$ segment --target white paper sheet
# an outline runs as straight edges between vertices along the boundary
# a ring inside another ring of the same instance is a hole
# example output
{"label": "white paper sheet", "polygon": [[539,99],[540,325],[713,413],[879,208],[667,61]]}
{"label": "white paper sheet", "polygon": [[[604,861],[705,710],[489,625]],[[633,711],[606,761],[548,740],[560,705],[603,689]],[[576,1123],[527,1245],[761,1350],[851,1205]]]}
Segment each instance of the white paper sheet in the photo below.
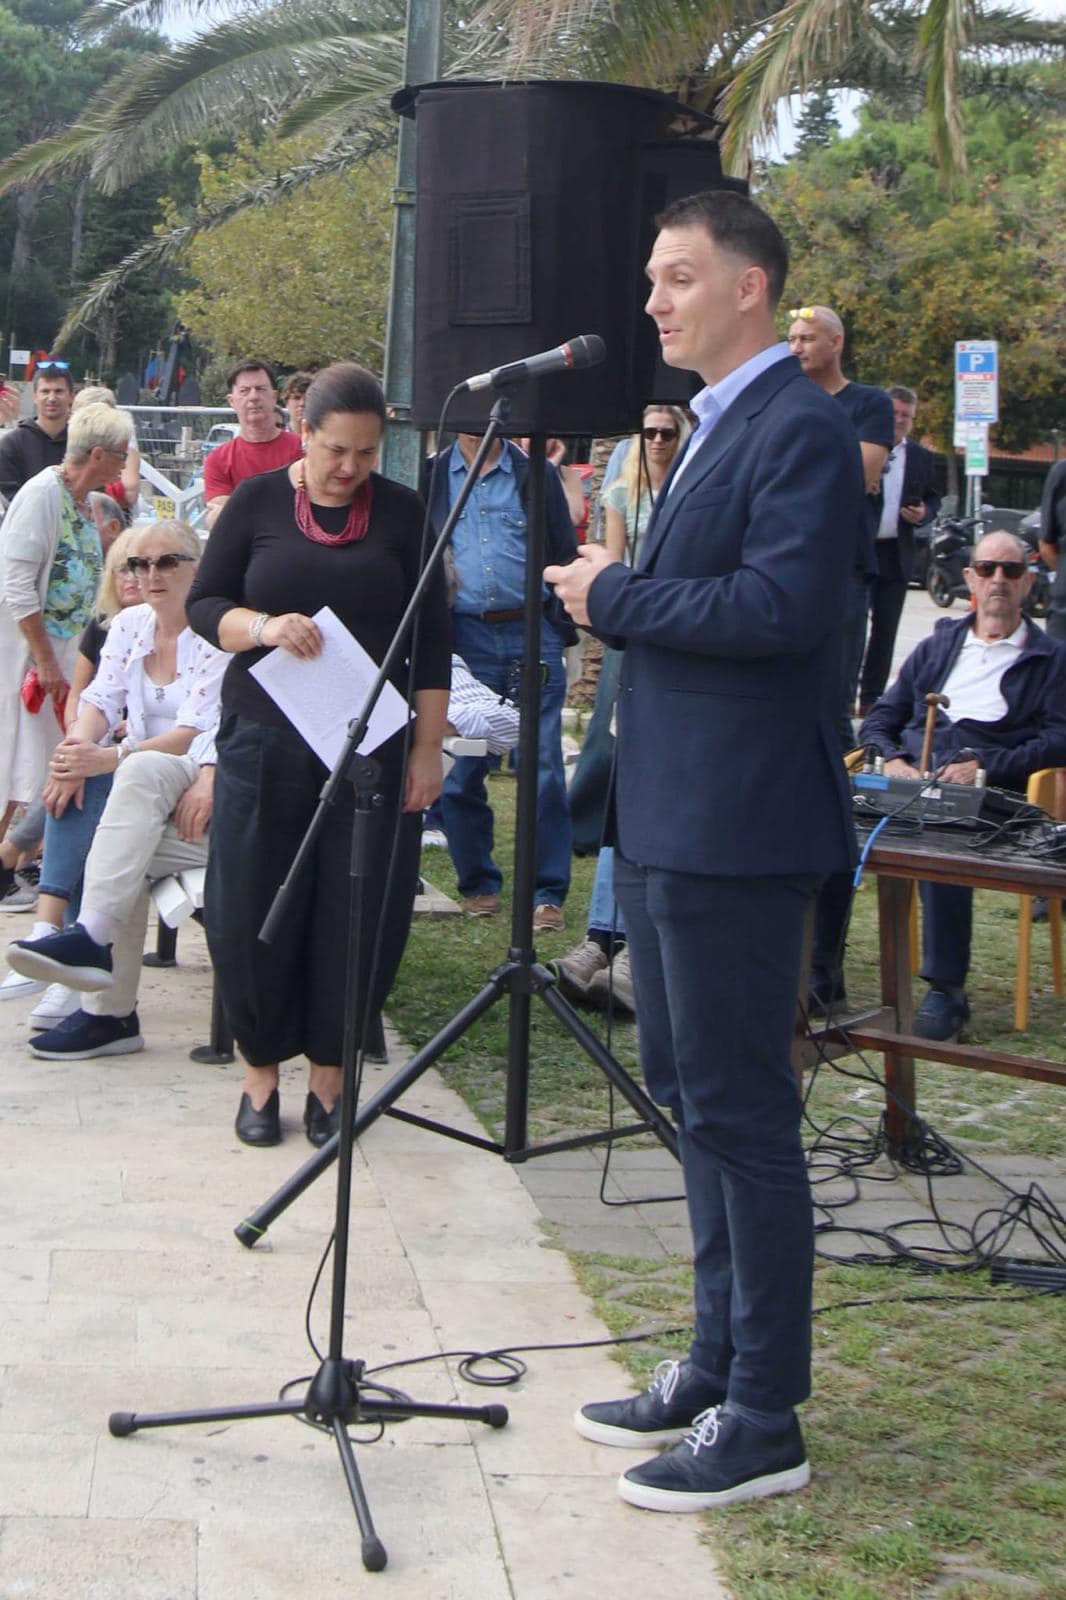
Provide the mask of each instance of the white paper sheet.
{"label": "white paper sheet", "polygon": [[[328,606],[324,607],[313,617],[323,635],[323,651],[315,658],[301,659],[278,647],[249,669],[252,674],[328,768],[332,768],[343,748],[350,722],[359,715],[379,667]],[[406,702],[392,684],[386,683],[358,752],[369,755],[404,726],[407,716]]]}

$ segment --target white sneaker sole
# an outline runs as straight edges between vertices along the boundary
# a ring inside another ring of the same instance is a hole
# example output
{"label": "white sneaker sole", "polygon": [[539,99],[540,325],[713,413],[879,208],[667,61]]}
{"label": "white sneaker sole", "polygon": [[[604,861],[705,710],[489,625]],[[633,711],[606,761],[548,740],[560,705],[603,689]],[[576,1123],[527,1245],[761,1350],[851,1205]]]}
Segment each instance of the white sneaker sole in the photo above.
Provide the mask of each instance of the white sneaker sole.
{"label": "white sneaker sole", "polygon": [[112,987],[114,981],[112,973],[96,967],[79,967],[67,965],[37,951],[25,948],[10,947],[8,953],[8,964],[14,970],[27,977],[43,980],[47,983],[60,982],[70,988],[85,992],[95,992]]}
{"label": "white sneaker sole", "polygon": [[15,983],[0,983],[0,1001],[20,999],[43,992],[48,986],[43,980],[25,978]]}
{"label": "white sneaker sole", "polygon": [[623,1475],[618,1480],[618,1493],[623,1500],[642,1509],[665,1512],[697,1512],[747,1501],[800,1491],[808,1485],[810,1478],[809,1464],[805,1460],[801,1465],[784,1471],[752,1479],[728,1489],[716,1492],[688,1492],[667,1490],[640,1484]]}
{"label": "white sneaker sole", "polygon": [[677,1428],[646,1432],[609,1425],[587,1418],[580,1409],[574,1415],[573,1420],[577,1433],[595,1443],[631,1449],[646,1449],[679,1443],[691,1430],[691,1422]]}

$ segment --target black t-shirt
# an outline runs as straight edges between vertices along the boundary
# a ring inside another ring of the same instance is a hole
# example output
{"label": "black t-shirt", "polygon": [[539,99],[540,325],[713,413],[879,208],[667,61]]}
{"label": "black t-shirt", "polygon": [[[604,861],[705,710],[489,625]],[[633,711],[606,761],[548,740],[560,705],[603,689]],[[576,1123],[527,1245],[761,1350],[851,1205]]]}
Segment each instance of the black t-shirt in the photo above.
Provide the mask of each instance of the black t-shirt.
{"label": "black t-shirt", "polygon": [[[891,452],[894,444],[895,421],[892,400],[884,389],[849,381],[845,387],[833,396],[844,409],[855,429],[859,441],[884,446]],[[879,570],[876,555],[876,539],[883,507],[882,496],[866,494],[864,498],[863,518],[859,531],[859,555],[856,562],[868,576],[876,576]]]}
{"label": "black t-shirt", "polygon": [[66,452],[67,440],[66,429],[54,440],[36,422],[27,420],[0,435],[0,496],[9,503],[23,485],[47,467],[60,464]]}
{"label": "black t-shirt", "polygon": [[[421,572],[423,504],[413,491],[373,473],[370,524],[366,539],[340,546],[322,546],[304,537],[295,524],[295,494],[286,467],[241,482],[226,502],[209,537],[187,604],[189,622],[193,629],[219,648],[218,627],[225,612],[239,605],[272,615],[294,612],[311,615],[328,605],[377,663],[382,660]],[[442,568],[438,568],[422,607],[413,688],[448,690],[450,679],[451,630]],[[222,708],[273,726],[290,727],[288,720],[248,671],[267,652],[257,648],[235,654],[222,682]],[[315,520],[328,533],[340,532],[347,518],[348,507],[313,507]],[[407,663],[392,678],[400,692],[407,693]]]}
{"label": "black t-shirt", "polygon": [[79,641],[78,652],[91,662],[95,672],[99,668],[100,654],[107,637],[108,623],[99,617],[93,617],[86,626]]}

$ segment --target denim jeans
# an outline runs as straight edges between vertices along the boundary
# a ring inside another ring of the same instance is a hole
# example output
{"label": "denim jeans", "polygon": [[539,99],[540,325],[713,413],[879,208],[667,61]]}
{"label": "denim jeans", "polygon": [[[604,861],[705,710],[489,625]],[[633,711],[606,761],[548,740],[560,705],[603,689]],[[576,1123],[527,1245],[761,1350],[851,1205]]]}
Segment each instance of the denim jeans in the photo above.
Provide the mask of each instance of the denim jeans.
{"label": "denim jeans", "polygon": [[[547,681],[542,683],[539,734],[535,903],[562,904],[568,892],[571,868],[571,831],[561,743],[561,714],[567,686],[562,641],[548,623],[542,624],[541,659],[547,671]],[[439,806],[462,897],[500,892],[503,875],[493,859],[494,821],[486,790],[489,757],[460,757],[445,780]],[[456,613],[453,617],[454,648],[466,662],[472,674],[498,693],[516,691],[516,669],[522,658],[523,622],[493,624]]]}
{"label": "denim jeans", "polygon": [[107,773],[87,778],[84,785],[82,809],[70,802],[61,817],[46,816],[43,855],[38,891],[71,902],[81,882],[86,859],[113,783],[113,774]]}
{"label": "denim jeans", "polygon": [[587,928],[606,933],[612,933],[622,938],[625,934],[623,914],[614,896],[614,847],[604,846],[599,852],[587,919]]}

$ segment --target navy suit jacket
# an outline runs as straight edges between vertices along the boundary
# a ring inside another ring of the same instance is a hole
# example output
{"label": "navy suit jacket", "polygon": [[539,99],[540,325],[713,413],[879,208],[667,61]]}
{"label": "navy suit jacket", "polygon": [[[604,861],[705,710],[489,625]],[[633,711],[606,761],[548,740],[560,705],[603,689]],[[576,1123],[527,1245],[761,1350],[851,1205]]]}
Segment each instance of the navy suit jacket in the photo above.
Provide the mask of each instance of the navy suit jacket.
{"label": "navy suit jacket", "polygon": [[856,858],[850,800],[835,726],[840,681],[844,598],[856,561],[856,535],[864,493],[861,456],[853,427],[835,401],[807,379],[792,356],[758,376],[730,407],[687,465],[674,493],[661,491],[636,571],[615,563],[597,575],[588,595],[592,627],[626,649],[620,684],[613,835],[624,856],[635,863],[682,872],[735,876],[819,873],[847,869]]}
{"label": "navy suit jacket", "polygon": [[[901,506],[921,499],[925,508],[924,524],[930,522],[940,509],[941,498],[936,489],[935,458],[930,450],[908,437],[906,443],[901,498]],[[898,520],[897,538],[877,541],[877,552],[880,577],[909,583],[914,557],[914,527],[901,516]]]}

